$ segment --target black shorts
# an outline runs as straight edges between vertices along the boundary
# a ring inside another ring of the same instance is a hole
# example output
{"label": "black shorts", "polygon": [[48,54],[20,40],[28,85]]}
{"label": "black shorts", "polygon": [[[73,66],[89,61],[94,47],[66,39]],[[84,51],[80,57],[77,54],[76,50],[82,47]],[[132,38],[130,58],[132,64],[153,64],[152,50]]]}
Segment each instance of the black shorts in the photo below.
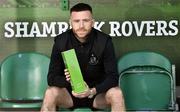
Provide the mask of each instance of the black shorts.
{"label": "black shorts", "polygon": [[88,97],[84,98],[77,98],[72,95],[71,90],[72,89],[68,89],[69,94],[70,94],[73,101],[73,107],[70,109],[81,108],[91,108],[91,109],[95,110],[97,109],[93,108],[93,102],[95,98],[95,96],[92,97],[94,98],[86,98]]}

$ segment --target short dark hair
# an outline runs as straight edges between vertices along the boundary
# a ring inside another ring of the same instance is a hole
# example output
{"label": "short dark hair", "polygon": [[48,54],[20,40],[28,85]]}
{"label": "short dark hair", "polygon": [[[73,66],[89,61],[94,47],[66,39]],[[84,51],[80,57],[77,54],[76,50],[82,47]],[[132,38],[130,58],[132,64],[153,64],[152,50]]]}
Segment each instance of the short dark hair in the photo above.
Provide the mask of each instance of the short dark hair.
{"label": "short dark hair", "polygon": [[92,14],[92,9],[90,5],[83,3],[79,3],[75,5],[70,9],[70,13],[74,12],[72,11],[78,11],[76,12],[81,11],[86,11],[87,10],[91,12]]}

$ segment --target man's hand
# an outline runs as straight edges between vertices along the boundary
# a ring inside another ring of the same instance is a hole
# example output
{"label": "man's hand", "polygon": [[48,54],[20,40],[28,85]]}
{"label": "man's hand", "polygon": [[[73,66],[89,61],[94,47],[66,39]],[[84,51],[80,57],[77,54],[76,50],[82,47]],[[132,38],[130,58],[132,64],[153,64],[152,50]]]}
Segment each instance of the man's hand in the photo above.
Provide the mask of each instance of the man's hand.
{"label": "man's hand", "polygon": [[[95,88],[91,89],[94,91],[92,92],[89,87],[86,83],[85,81],[85,84],[87,88],[87,90],[81,93],[76,93],[73,91],[72,90],[72,94],[74,97],[81,98],[89,97],[91,95],[95,95],[96,93],[96,89]],[[69,69],[64,69],[64,73],[66,78],[66,81],[70,82],[70,74],[68,70]]]}
{"label": "man's hand", "polygon": [[76,92],[72,91],[73,96],[79,98],[84,98],[89,96],[90,94],[90,89],[88,87],[87,90],[81,93],[74,93]]}

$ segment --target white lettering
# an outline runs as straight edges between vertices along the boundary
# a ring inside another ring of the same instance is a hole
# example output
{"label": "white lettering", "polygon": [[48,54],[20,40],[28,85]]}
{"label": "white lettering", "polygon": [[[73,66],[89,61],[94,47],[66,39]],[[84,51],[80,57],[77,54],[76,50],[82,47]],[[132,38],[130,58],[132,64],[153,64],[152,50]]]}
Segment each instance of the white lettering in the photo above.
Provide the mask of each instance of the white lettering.
{"label": "white lettering", "polygon": [[27,27],[29,23],[27,22],[17,22],[15,23],[16,27],[16,33],[15,37],[28,37],[28,35],[27,31],[28,27]]}
{"label": "white lettering", "polygon": [[108,35],[113,36],[122,36],[122,34],[118,31],[120,27],[120,23],[116,21],[112,21],[114,22],[109,22],[111,30],[110,29],[110,34]]}
{"label": "white lettering", "polygon": [[167,22],[165,21],[156,21],[157,25],[157,31],[156,35],[158,36],[162,36],[163,35],[167,36],[169,34],[166,32],[167,26]]}
{"label": "white lettering", "polygon": [[45,22],[40,23],[43,25],[43,32],[41,36],[43,37],[47,37],[49,33],[50,34],[52,35],[50,36],[56,36],[55,31],[55,26],[56,22],[51,22],[51,23],[48,28],[48,24],[49,23]]}
{"label": "white lettering", "polygon": [[[161,37],[168,36],[174,36],[178,35],[178,21],[176,20],[164,21],[166,20],[160,20],[158,21],[125,21],[121,22],[117,21],[109,21],[109,27],[107,28],[110,28],[109,35],[113,37],[128,37],[136,35],[138,37],[142,36],[146,37],[155,36],[163,36]],[[31,24],[28,22],[6,22],[4,25],[4,35],[6,38],[19,37],[55,37],[55,36],[64,32],[70,28],[71,28],[70,25],[66,22],[53,22],[47,23],[49,22],[45,22],[37,23],[39,22],[34,22]],[[103,21],[99,22],[95,22],[94,27],[94,28],[100,31],[103,26],[103,25],[107,24]]]}
{"label": "white lettering", "polygon": [[[169,35],[172,36],[174,36],[178,34],[178,30],[177,25],[178,27],[178,21],[174,20],[172,20],[169,22],[169,26],[172,30],[169,31]],[[174,25],[173,26],[173,24],[174,24]]]}
{"label": "white lettering", "polygon": [[104,22],[102,22],[98,23],[100,22],[95,22],[94,27],[96,29],[100,31],[101,31],[102,26],[106,23]]}
{"label": "white lettering", "polygon": [[31,30],[29,36],[30,37],[34,37],[36,36],[39,37],[37,36],[41,37],[40,31],[38,25],[37,21],[36,23],[35,21],[32,25]]}
{"label": "white lettering", "polygon": [[147,25],[145,36],[155,36],[155,30],[154,32],[155,29],[153,25],[155,25],[155,21],[147,21],[143,22]]}
{"label": "white lettering", "polygon": [[14,25],[13,22],[8,22],[4,25],[5,31],[4,36],[8,38],[12,38],[13,37],[15,33],[13,29],[11,28],[15,26]]}
{"label": "white lettering", "polygon": [[137,36],[141,36],[143,31],[144,26],[144,22],[141,22],[140,27],[139,29],[137,21],[133,21],[134,26],[136,33]]}
{"label": "white lettering", "polygon": [[[127,37],[128,36],[130,36],[132,34],[133,30],[133,29],[132,25],[130,21],[127,21],[123,23],[122,26],[122,34]],[[125,31],[128,30],[128,32]]]}
{"label": "white lettering", "polygon": [[[64,32],[68,29],[68,24],[65,22],[57,22],[58,26],[59,26],[59,30],[58,34],[60,34]],[[51,36],[52,36],[52,35],[51,34]],[[55,35],[54,34],[54,36],[55,36]]]}

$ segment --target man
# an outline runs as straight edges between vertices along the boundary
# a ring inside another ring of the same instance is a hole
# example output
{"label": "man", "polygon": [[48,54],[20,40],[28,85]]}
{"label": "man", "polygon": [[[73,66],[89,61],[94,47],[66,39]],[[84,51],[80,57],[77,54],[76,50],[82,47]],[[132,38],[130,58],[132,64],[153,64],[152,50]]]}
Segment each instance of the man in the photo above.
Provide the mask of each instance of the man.
{"label": "man", "polygon": [[[112,111],[124,111],[125,109],[123,96],[121,91],[118,85],[118,75],[117,71],[115,55],[113,45],[111,39],[108,35],[101,32],[93,28],[94,20],[92,14],[92,8],[88,4],[80,3],[71,8],[70,13],[70,24],[73,28],[69,30],[56,37],[51,56],[51,59],[48,76],[48,82],[49,86],[45,93],[44,99],[41,111],[55,111],[57,106],[65,108],[73,108],[88,107],[94,109],[102,109],[110,107]],[[88,88],[85,92],[78,94],[72,91],[70,83],[69,84],[70,78],[70,74],[67,69],[66,69],[60,52],[68,50],[73,48],[75,49],[79,64],[86,84]]]}

